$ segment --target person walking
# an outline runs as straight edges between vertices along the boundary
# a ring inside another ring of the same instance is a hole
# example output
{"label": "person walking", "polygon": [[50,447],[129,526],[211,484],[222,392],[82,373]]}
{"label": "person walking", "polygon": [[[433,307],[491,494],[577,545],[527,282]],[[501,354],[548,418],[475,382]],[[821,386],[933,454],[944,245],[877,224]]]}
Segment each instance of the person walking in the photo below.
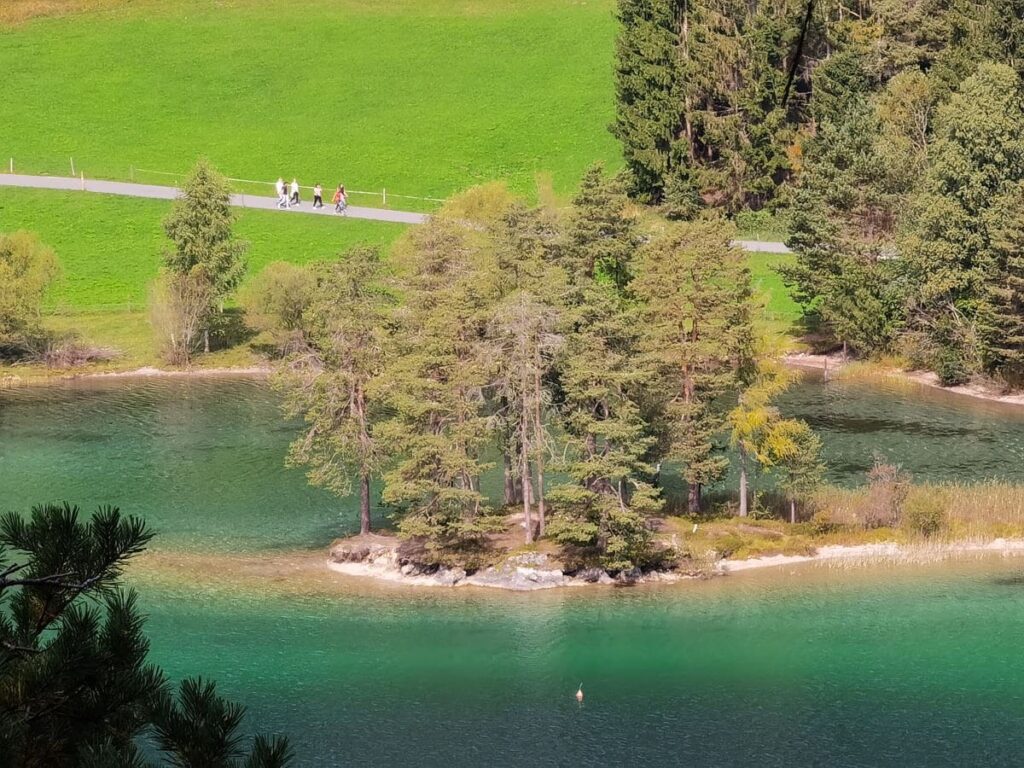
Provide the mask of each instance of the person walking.
{"label": "person walking", "polygon": [[347,198],[344,186],[339,184],[332,200],[335,207],[335,212],[344,215],[345,208],[347,207]]}
{"label": "person walking", "polygon": [[320,183],[315,183],[313,190],[313,208],[318,209],[323,207],[322,194],[322,188]]}
{"label": "person walking", "polygon": [[291,194],[290,199],[291,204],[295,205],[299,205],[299,192],[300,188],[297,179],[293,178],[293,181],[291,182],[290,189]]}
{"label": "person walking", "polygon": [[285,190],[285,182],[283,181],[283,177],[279,177],[275,185],[275,189],[278,197],[278,208],[287,208],[287,198]]}

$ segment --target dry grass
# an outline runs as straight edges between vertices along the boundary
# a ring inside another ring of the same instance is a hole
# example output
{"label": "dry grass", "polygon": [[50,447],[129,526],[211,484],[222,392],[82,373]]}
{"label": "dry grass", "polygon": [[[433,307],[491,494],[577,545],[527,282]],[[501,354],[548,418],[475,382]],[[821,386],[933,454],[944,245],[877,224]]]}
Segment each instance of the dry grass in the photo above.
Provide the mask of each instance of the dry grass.
{"label": "dry grass", "polygon": [[126,0],[5,0],[0,5],[0,27],[13,27],[37,18],[68,15],[85,12],[100,10],[104,10],[126,4]]}
{"label": "dry grass", "polygon": [[[904,505],[905,509],[935,508],[941,516],[943,525],[933,538],[946,541],[977,540],[1024,537],[1024,486],[991,482],[978,484],[921,484],[911,486]],[[865,524],[871,504],[869,488],[844,489],[831,487],[820,492],[813,503],[819,511],[819,520],[823,515],[839,530],[851,532],[867,530]],[[906,529],[901,535],[912,537],[914,532]]]}

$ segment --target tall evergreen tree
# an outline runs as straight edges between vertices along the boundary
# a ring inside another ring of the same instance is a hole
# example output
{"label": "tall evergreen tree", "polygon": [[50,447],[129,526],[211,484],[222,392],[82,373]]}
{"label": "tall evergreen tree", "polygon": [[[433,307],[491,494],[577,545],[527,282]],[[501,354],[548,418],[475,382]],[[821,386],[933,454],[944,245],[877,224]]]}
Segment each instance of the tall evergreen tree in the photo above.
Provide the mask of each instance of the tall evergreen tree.
{"label": "tall evergreen tree", "polygon": [[715,443],[725,426],[725,416],[718,399],[739,382],[739,375],[749,367],[751,355],[750,278],[743,253],[729,244],[731,230],[715,221],[675,226],[650,242],[643,252],[639,274],[632,287],[643,303],[644,324],[643,341],[649,361],[658,373],[666,395],[671,437],[666,458],[679,462],[689,487],[688,508],[693,513],[700,511],[702,487],[720,478],[728,463]]}
{"label": "tall evergreen tree", "polygon": [[1024,183],[1018,183],[1013,190],[1004,195],[992,209],[992,216],[995,220],[992,235],[992,260],[986,273],[985,295],[981,310],[980,322],[984,339],[987,346],[986,362],[989,367],[1014,384],[1024,384]]}
{"label": "tall evergreen tree", "polygon": [[678,89],[678,20],[681,7],[681,0],[619,0],[617,14],[621,28],[616,45],[615,83],[617,98],[617,113],[611,131],[622,144],[626,162],[632,176],[633,191],[645,202],[659,202],[664,194],[665,181],[670,167],[672,149],[681,112]]}
{"label": "tall evergreen tree", "polygon": [[1024,178],[1024,137],[1019,129],[1024,120],[1024,104],[1019,76],[1009,66],[986,63],[937,111],[935,137],[930,149],[930,162],[922,194],[916,199],[909,231],[901,248],[908,276],[915,286],[910,320],[926,335],[933,347],[933,364],[946,383],[959,382],[982,367],[989,354],[977,326],[986,298],[986,284],[999,277],[993,245],[999,224],[988,212],[1001,209],[1000,203]]}
{"label": "tall evergreen tree", "polygon": [[395,249],[404,304],[391,342],[393,351],[383,378],[387,382],[386,397],[394,415],[380,426],[379,433],[399,458],[385,474],[382,499],[401,513],[400,529],[405,535],[423,538],[439,556],[442,549],[471,544],[494,525],[478,479],[488,466],[482,453],[492,438],[491,424],[485,406],[493,365],[487,354],[486,337],[488,319],[497,294],[493,250],[486,246],[486,234],[449,219],[443,212],[409,234]]}
{"label": "tall evergreen tree", "polygon": [[[174,248],[164,252],[164,265],[173,280],[177,276],[206,280],[209,284],[214,301],[221,301],[237,288],[245,274],[246,268],[245,255],[247,244],[235,239],[233,235],[234,217],[230,208],[230,189],[225,179],[206,160],[200,160],[183,183],[180,196],[175,200],[171,212],[164,221],[164,229]],[[213,306],[203,327],[205,349],[209,352],[209,332]]]}
{"label": "tall evergreen tree", "polygon": [[393,296],[385,284],[385,269],[378,248],[356,247],[334,262],[317,265],[312,296],[300,322],[304,346],[280,365],[278,380],[286,392],[285,407],[290,416],[303,416],[307,429],[291,446],[288,462],[309,466],[309,481],[344,497],[352,494],[353,476],[359,479],[360,534],[371,532],[370,486],[372,478],[380,473],[384,459],[382,446],[373,434],[375,421],[381,417],[380,389],[387,343],[386,335],[394,305]]}
{"label": "tall evergreen tree", "polygon": [[546,520],[545,482],[545,456],[550,450],[551,442],[546,411],[551,401],[549,381],[555,355],[562,346],[563,302],[566,286],[565,273],[550,257],[557,231],[544,213],[515,204],[492,232],[500,274],[500,297],[489,322],[489,341],[495,361],[492,390],[500,405],[500,415],[505,425],[506,456],[517,458],[513,474],[518,483],[528,544],[534,539],[533,510],[536,504],[538,535],[544,536]]}
{"label": "tall evergreen tree", "polygon": [[559,259],[569,275],[565,343],[558,361],[559,412],[569,451],[564,470],[573,482],[554,489],[550,495],[555,517],[549,528],[550,536],[586,557],[594,557],[611,570],[626,570],[644,562],[651,537],[644,519],[661,508],[661,501],[649,478],[654,474],[646,455],[654,440],[643,417],[640,401],[648,375],[638,363],[638,330],[628,297],[636,233],[615,180],[605,180],[598,170],[591,169],[576,199]]}

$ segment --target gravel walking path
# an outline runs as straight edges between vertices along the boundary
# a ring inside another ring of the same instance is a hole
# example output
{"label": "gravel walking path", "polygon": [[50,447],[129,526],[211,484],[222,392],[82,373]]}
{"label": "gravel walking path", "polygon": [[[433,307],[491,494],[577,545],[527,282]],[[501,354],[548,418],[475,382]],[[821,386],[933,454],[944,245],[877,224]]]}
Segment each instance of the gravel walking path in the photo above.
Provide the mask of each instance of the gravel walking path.
{"label": "gravel walking path", "polygon": [[[172,200],[180,193],[176,187],[67,177],[40,176],[0,173],[0,186],[81,191],[135,197]],[[319,209],[314,209],[308,200],[286,210],[279,209],[277,198],[243,194],[232,194],[231,204],[238,207],[279,211],[283,214],[301,213],[314,215],[337,216],[329,202]],[[353,218],[407,224],[421,224],[428,218],[428,214],[355,206],[349,205],[344,215]],[[774,253],[790,253],[789,249],[781,242],[753,240],[738,240],[734,243],[746,251]]]}

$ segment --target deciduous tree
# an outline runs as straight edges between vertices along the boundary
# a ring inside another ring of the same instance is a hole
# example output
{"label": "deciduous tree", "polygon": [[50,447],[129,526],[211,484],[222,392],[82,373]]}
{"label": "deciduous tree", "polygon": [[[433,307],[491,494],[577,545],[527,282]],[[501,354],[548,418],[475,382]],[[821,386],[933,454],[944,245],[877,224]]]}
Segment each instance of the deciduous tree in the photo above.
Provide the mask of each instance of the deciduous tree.
{"label": "deciduous tree", "polygon": [[51,249],[42,244],[36,235],[26,232],[16,232],[12,234],[0,234],[0,354],[7,346],[21,351],[28,337],[37,331],[40,323],[42,304],[47,290],[60,273],[60,268],[56,257]]}

